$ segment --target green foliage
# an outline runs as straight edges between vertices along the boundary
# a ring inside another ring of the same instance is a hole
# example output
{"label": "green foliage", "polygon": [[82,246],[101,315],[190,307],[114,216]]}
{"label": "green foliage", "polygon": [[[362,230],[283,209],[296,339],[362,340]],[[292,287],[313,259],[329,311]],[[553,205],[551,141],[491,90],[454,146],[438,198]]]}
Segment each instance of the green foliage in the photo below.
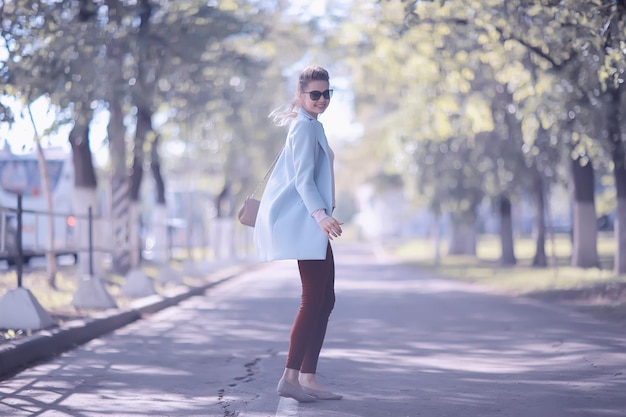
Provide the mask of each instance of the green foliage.
{"label": "green foliage", "polygon": [[[201,182],[211,181],[216,189],[228,178],[245,183],[262,171],[278,148],[266,145],[281,133],[270,126],[266,115],[285,97],[283,68],[301,55],[298,45],[307,35],[306,28],[291,22],[280,14],[281,5],[270,2],[236,0],[213,2],[195,0],[182,2],[159,0],[95,2],[53,2],[29,0],[17,0],[3,6],[1,39],[9,54],[0,67],[4,93],[16,97],[26,105],[41,96],[47,97],[57,113],[56,126],[74,121],[84,108],[106,107],[111,100],[123,102],[123,111],[126,117],[127,140],[132,136],[138,107],[157,115],[154,125],[159,131],[146,134],[147,142],[136,146],[126,145],[139,157],[149,150],[149,141],[159,133],[162,144],[172,141],[186,145],[185,159],[177,162],[171,153],[165,169],[177,170],[177,165],[194,166]],[[0,109],[1,121],[10,121],[11,115],[3,105]],[[238,184],[237,188],[247,188],[246,184]]]}
{"label": "green foliage", "polygon": [[[279,148],[284,131],[272,127],[265,116],[293,93],[286,68],[323,54],[335,58],[335,71],[350,75],[354,87],[356,112],[366,132],[351,162],[364,172],[353,179],[400,173],[406,185],[420,185],[434,206],[454,207],[454,199],[467,200],[466,194],[493,198],[504,192],[519,193],[533,169],[552,181],[565,181],[567,159],[580,156],[606,167],[612,149],[606,134],[607,92],[622,88],[626,65],[623,3],[598,0],[548,2],[487,0],[389,1],[371,0],[329,5],[326,17],[295,18],[283,14],[286,3],[244,0],[171,2],[163,0],[92,2],[56,2],[17,0],[3,6],[2,40],[9,54],[0,67],[5,92],[27,103],[44,94],[59,108],[58,124],[71,122],[77,108],[94,107],[118,95],[126,98],[124,111],[133,121],[135,106],[146,107],[159,116],[158,132],[165,142],[183,143],[200,177],[218,190],[229,178],[235,180],[235,193],[245,193]],[[449,168],[459,163],[472,166],[473,183],[461,182],[472,191],[452,187],[458,172]],[[165,164],[173,169],[189,167],[189,159]],[[440,145],[456,146],[464,152],[442,152]],[[0,121],[10,121],[10,114],[0,107]]]}
{"label": "green foliage", "polygon": [[[355,9],[362,18],[345,24],[346,31],[352,35],[336,42],[360,58],[353,63],[359,113],[367,129],[376,120],[378,136],[401,143],[392,159],[400,162],[398,169],[406,178],[405,184],[419,184],[432,206],[460,210],[470,194],[497,197],[500,193],[517,194],[527,187],[530,171],[538,169],[547,180],[564,182],[568,176],[568,160],[578,155],[593,160],[599,167],[608,159],[605,116],[608,102],[601,92],[623,84],[625,63],[623,22],[624,4],[601,0],[545,2],[485,0],[479,1],[390,1],[359,2]],[[472,166],[473,181],[460,181],[453,166]],[[451,144],[456,144],[464,153],[450,152]],[[376,15],[362,12],[375,9]],[[374,114],[384,116],[373,120]]]}

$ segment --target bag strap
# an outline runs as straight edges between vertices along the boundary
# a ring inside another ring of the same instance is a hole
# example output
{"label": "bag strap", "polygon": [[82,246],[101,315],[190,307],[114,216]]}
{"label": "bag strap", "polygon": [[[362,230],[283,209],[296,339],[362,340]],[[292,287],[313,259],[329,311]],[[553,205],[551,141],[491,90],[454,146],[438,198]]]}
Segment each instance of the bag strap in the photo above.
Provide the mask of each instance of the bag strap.
{"label": "bag strap", "polygon": [[276,156],[262,179],[257,185],[252,193],[247,197],[251,198],[254,197],[262,185],[266,182],[269,177],[279,158],[282,153],[284,147],[284,145]]}

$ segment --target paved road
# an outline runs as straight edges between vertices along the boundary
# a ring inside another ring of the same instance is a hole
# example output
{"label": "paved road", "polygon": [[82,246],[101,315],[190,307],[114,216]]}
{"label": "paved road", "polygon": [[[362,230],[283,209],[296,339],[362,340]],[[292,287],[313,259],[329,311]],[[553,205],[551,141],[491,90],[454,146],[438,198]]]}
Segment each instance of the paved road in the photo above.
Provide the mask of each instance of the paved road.
{"label": "paved road", "polygon": [[436,279],[410,268],[381,261],[372,250],[362,246],[336,244],[337,300],[319,367],[320,378],[346,396],[340,401],[320,401],[306,405],[278,397],[274,390],[284,364],[290,326],[299,302],[299,283],[294,262],[275,262],[212,289],[203,297],[195,297],[21,373],[0,383],[0,416],[142,417],[149,416],[274,417],[371,417],[460,416],[501,417],[626,416],[626,338],[622,328],[594,321],[590,317],[528,301],[508,298],[467,285]]}

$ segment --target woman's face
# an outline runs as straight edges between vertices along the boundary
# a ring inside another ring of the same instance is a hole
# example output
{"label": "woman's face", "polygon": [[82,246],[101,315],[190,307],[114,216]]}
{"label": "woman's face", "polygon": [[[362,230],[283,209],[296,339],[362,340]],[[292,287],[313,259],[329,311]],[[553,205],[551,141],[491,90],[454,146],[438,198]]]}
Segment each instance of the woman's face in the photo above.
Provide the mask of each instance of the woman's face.
{"label": "woman's face", "polygon": [[305,90],[299,93],[300,102],[303,109],[313,116],[317,117],[317,116],[325,111],[330,102],[330,98],[326,99],[323,95],[317,100],[312,100],[310,96],[309,92],[314,91],[323,92],[329,89],[329,84],[327,81],[319,80],[314,80],[309,82]]}

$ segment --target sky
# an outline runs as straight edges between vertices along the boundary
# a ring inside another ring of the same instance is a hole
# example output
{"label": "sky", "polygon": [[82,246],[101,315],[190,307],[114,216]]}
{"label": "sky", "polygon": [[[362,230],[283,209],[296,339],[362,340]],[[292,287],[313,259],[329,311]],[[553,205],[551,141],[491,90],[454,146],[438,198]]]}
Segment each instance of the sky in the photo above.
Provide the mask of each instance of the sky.
{"label": "sky", "polygon": [[[27,108],[22,106],[15,100],[4,96],[1,100],[12,108],[15,118],[15,123],[9,127],[6,123],[0,124],[0,138],[2,138],[1,149],[8,144],[12,152],[18,154],[32,152],[35,148],[35,130],[42,139],[42,146],[49,146],[60,147],[70,152],[71,148],[68,139],[72,125],[61,126],[58,131],[45,137],[42,135],[54,124],[54,109],[51,109],[47,98],[41,98],[32,103],[31,108],[35,125],[31,120]],[[92,124],[94,128],[90,133],[90,144],[95,156],[95,163],[101,165],[106,162],[107,155],[102,152],[105,148],[106,126],[108,115],[105,111],[96,111]]]}
{"label": "sky", "polygon": [[[15,115],[15,122],[10,126],[5,123],[0,123],[0,136],[3,140],[2,148],[7,141],[13,153],[24,153],[34,148],[35,129],[30,119],[27,107],[23,107],[14,99],[5,96],[1,98],[4,104],[10,106]],[[31,109],[35,122],[36,130],[40,136],[49,128],[51,127],[54,121],[54,115],[50,108],[47,99],[41,98],[31,104]],[[49,136],[51,146],[65,146],[69,149],[68,137],[71,126],[64,126],[59,130],[58,134]],[[46,139],[41,144],[47,144]]]}

